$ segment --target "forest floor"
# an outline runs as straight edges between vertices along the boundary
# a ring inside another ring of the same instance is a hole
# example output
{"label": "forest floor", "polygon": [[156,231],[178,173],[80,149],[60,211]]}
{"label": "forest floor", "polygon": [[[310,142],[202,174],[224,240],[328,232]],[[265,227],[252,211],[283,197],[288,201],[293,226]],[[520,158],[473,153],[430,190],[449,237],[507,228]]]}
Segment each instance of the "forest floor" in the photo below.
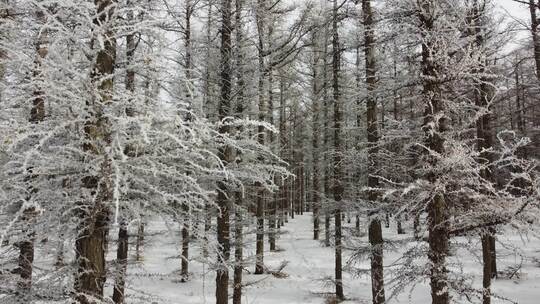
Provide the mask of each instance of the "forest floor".
{"label": "forest floor", "polygon": [[[254,248],[249,247],[244,251],[248,261],[244,275],[245,286],[242,304],[276,304],[327,303],[327,296],[334,291],[330,280],[334,275],[334,250],[313,239],[311,212],[293,218],[282,228],[277,244],[279,250],[275,252],[265,252],[265,265],[271,270],[276,269],[283,263],[287,263],[279,277],[271,274],[255,275],[248,273],[253,271]],[[197,248],[191,248],[194,259],[190,261],[190,270],[191,276],[188,282],[183,283],[179,282],[179,243],[181,239],[176,229],[171,229],[161,222],[155,221],[148,226],[143,262],[130,264],[128,279],[127,303],[194,303],[198,304],[215,303],[215,271],[209,269],[208,265],[197,261],[201,251]],[[511,277],[494,281],[493,292],[521,304],[540,304],[540,262],[533,257],[540,258],[540,242],[536,239],[528,239],[519,235],[510,236],[498,236],[498,265],[500,272],[516,265],[522,265]],[[468,251],[481,253],[481,250],[467,250],[481,246],[477,240],[465,241],[455,256],[462,266],[455,268],[471,279],[475,287],[481,286],[482,265],[480,258]],[[370,303],[371,293],[369,275],[353,276],[347,270],[344,274],[345,295],[348,299],[345,303]],[[428,281],[420,281],[413,290],[407,289],[400,295],[390,300],[389,303],[403,303],[426,304],[431,303]],[[407,245],[392,252],[385,252],[385,266],[396,262]],[[400,236],[395,233],[395,227],[384,230],[385,238],[392,240],[403,239],[411,235]],[[354,266],[360,268],[369,269],[369,259],[365,258]],[[395,271],[387,267],[385,276],[390,279],[396,275]],[[351,255],[351,251],[345,250],[343,260],[347,261]],[[110,245],[111,259],[114,259],[114,245]],[[510,303],[495,298],[492,303]],[[455,300],[462,304],[467,302],[464,298]],[[264,250],[269,250],[266,242]],[[426,263],[420,259],[419,264]],[[229,277],[232,281],[232,270]],[[324,231],[320,237],[324,238]],[[255,243],[248,239],[248,243]]]}

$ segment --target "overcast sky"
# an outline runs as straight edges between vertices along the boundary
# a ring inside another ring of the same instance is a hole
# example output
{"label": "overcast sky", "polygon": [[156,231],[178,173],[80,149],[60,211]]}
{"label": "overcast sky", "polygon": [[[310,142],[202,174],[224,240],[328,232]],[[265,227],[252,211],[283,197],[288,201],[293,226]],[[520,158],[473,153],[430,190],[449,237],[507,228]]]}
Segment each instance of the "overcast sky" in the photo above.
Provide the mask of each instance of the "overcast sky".
{"label": "overcast sky", "polygon": [[518,3],[512,0],[495,0],[495,4],[496,2],[500,7],[503,14],[507,14],[516,19],[523,20],[521,21],[526,21],[528,23],[530,18],[528,6],[527,5]]}

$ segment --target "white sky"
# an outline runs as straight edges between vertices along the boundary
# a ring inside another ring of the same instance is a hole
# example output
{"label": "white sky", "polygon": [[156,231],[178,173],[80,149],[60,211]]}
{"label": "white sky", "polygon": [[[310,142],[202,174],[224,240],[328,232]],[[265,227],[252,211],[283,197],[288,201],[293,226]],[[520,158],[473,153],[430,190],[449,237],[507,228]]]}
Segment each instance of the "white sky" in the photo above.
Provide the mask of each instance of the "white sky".
{"label": "white sky", "polygon": [[504,13],[508,12],[511,16],[517,19],[528,21],[530,18],[528,6],[524,4],[521,4],[511,0],[495,0],[495,4],[496,2],[501,8],[503,12]]}
{"label": "white sky", "polygon": [[499,7],[499,13],[506,17],[508,23],[510,22],[519,24],[513,40],[509,45],[508,50],[514,49],[516,47],[520,45],[520,43],[530,35],[529,29],[530,25],[530,13],[528,5],[521,3],[516,2],[512,0],[494,0],[495,4]]}

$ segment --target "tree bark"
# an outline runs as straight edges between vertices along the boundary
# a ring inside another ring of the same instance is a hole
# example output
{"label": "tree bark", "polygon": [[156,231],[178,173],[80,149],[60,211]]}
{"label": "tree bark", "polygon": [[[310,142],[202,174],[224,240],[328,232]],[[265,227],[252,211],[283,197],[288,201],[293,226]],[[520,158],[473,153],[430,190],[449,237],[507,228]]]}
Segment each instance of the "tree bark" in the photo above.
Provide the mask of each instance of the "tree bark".
{"label": "tree bark", "polygon": [[[218,264],[216,276],[216,304],[228,304],[228,292],[229,278],[228,263],[230,255],[230,243],[229,202],[230,192],[224,181],[219,181],[218,185],[217,204],[219,211],[217,218],[217,228],[219,249],[218,256]],[[220,33],[221,37],[220,56],[221,54],[220,84],[221,92],[218,110],[219,120],[222,120],[231,115],[231,84],[232,78],[231,55],[231,37],[232,23],[231,12],[232,0],[223,0],[221,9],[222,15],[222,21]],[[231,146],[227,146],[219,149],[219,155],[222,161],[225,165],[233,161],[233,150]],[[220,127],[219,132],[223,134],[230,134],[230,126],[224,125]]]}
{"label": "tree bark", "polygon": [[[191,0],[187,0],[185,3],[185,18],[184,33],[185,55],[185,61],[184,65],[186,81],[186,99],[188,103],[188,111],[186,119],[187,122],[191,121],[191,111],[193,110],[192,101],[193,97],[191,92],[193,91],[191,80],[192,62],[192,45],[191,37],[192,33],[191,26],[191,18],[193,13],[194,5]],[[181,232],[182,236],[181,271],[181,282],[185,282],[189,280],[189,256],[190,234],[190,220],[191,214],[189,206],[183,203],[182,208],[184,215],[183,223]]]}
{"label": "tree bark", "polygon": [[319,146],[320,138],[319,134],[320,130],[320,119],[319,114],[320,110],[319,99],[320,89],[318,84],[319,80],[318,70],[319,68],[319,62],[318,37],[315,31],[312,34],[313,53],[312,74],[312,109],[313,113],[312,124],[312,162],[313,170],[312,178],[313,212],[313,239],[318,241],[320,232],[320,206],[321,202],[320,191],[320,181],[319,177],[320,173],[320,167]]}
{"label": "tree bark", "polygon": [[[362,4],[364,31],[364,48],[367,92],[367,123],[368,149],[368,187],[370,190],[368,196],[369,200],[374,203],[378,203],[379,197],[377,190],[372,190],[379,187],[379,181],[377,177],[378,165],[378,136],[377,105],[374,93],[376,86],[376,75],[377,69],[376,65],[375,44],[373,13],[370,0],[363,0]],[[381,304],[385,302],[383,261],[383,240],[381,222],[377,214],[375,217],[371,218],[368,231],[371,248],[371,271],[372,293],[372,300],[374,304]]]}
{"label": "tree bark", "polygon": [[[266,112],[265,108],[264,91],[264,84],[266,73],[266,69],[264,59],[264,39],[264,34],[266,27],[265,19],[266,9],[266,0],[257,0],[256,18],[258,37],[258,58],[259,70],[258,91],[259,121],[265,121]],[[264,274],[264,211],[265,207],[264,196],[265,194],[260,183],[256,183],[255,188],[257,189],[256,208],[257,225],[256,242],[256,257],[255,274]],[[261,125],[258,129],[258,143],[264,146],[265,140],[265,130]]]}
{"label": "tree bark", "polygon": [[540,81],[540,38],[538,35],[539,20],[536,13],[538,7],[540,7],[540,3],[536,4],[534,0],[529,0],[529,7],[531,19],[531,32],[533,43],[534,58],[535,62],[536,74],[537,79]]}
{"label": "tree bark", "polygon": [[333,159],[334,175],[333,190],[335,205],[334,217],[335,221],[335,271],[336,297],[339,301],[344,300],[344,296],[342,276],[342,230],[341,203],[343,196],[344,188],[342,179],[344,174],[342,161],[343,145],[342,133],[343,115],[341,105],[339,79],[341,53],[340,46],[338,28],[338,9],[337,0],[334,0],[333,6],[332,27],[332,78],[334,113],[334,161]]}
{"label": "tree bark", "polygon": [[[433,54],[437,52],[438,46],[436,40],[437,33],[435,28],[436,16],[432,14],[437,3],[433,0],[423,0],[419,2],[420,8],[418,15],[422,40],[422,60],[421,64],[423,79],[423,90],[422,95],[425,108],[423,129],[425,134],[426,147],[440,155],[444,154],[444,139],[442,133],[446,131],[446,125],[441,94],[439,75],[443,74]],[[430,261],[430,280],[432,304],[448,304],[450,300],[446,261],[449,246],[448,207],[444,194],[437,191],[427,205],[428,241],[429,246],[428,257]],[[438,177],[435,172],[429,171],[426,177],[429,182],[435,183]],[[428,154],[429,165],[433,167],[437,165],[437,158]]]}
{"label": "tree bark", "polygon": [[138,261],[142,261],[143,256],[142,254],[144,243],[145,224],[144,223],[142,217],[139,222],[138,227],[136,243],[136,260]]}
{"label": "tree bark", "polygon": [[[323,67],[323,109],[324,107],[323,116],[324,125],[323,136],[323,143],[324,149],[330,150],[331,135],[330,137],[330,120],[331,118],[329,110],[331,103],[328,90],[329,85],[328,76],[328,44],[329,36],[327,27],[325,24],[324,35]],[[331,214],[327,198],[331,195],[330,191],[331,175],[332,173],[329,166],[330,160],[328,153],[324,153],[324,157],[323,161],[324,165],[324,174],[323,187],[325,200],[324,204],[325,226],[325,239],[324,243],[326,247],[330,247],[331,230]]]}
{"label": "tree bark", "polygon": [[126,219],[121,219],[120,224],[118,235],[118,242],[116,262],[118,267],[114,287],[113,296],[113,300],[115,304],[123,304],[125,301],[125,278],[127,270],[128,252],[128,248],[129,244],[127,224]]}
{"label": "tree bark", "polygon": [[[235,196],[235,245],[235,251],[234,253],[235,259],[233,279],[233,304],[241,304],[242,294],[243,255],[243,213],[243,193],[236,191]],[[237,86],[236,111],[236,117],[240,119],[244,118],[244,100],[245,90],[244,67],[244,54],[243,43],[244,37],[242,21],[242,15],[244,0],[235,0],[235,27],[236,31],[235,42],[235,48],[237,64],[236,82]],[[237,152],[237,163],[241,162],[241,156],[240,152]]]}
{"label": "tree bark", "polygon": [[[487,151],[493,147],[493,135],[491,129],[491,113],[486,113],[478,119],[476,123],[477,139],[477,146],[480,153],[479,163],[486,166],[479,174],[489,182],[494,182],[492,169],[493,156]],[[492,260],[495,249],[494,237],[492,234],[493,229],[489,229],[481,235],[483,263],[483,304],[491,304],[491,280],[493,277],[493,267],[496,268],[496,259]],[[474,29],[473,33],[475,38],[475,45],[478,52],[481,52],[485,43],[485,39],[482,29],[483,29],[482,18],[484,13],[483,8],[486,3],[480,4],[476,0],[472,3],[471,22],[470,26]],[[492,95],[488,84],[489,80],[479,75],[479,79],[475,83],[475,103],[480,109],[488,107]],[[481,61],[476,72],[481,75],[485,74],[487,69],[487,59],[482,53]]]}
{"label": "tree bark", "polygon": [[[277,196],[274,194],[269,195],[268,214],[269,215],[268,222],[268,237],[269,247],[270,251],[276,251],[276,214],[277,204],[276,202]],[[267,73],[268,73],[268,105],[267,110],[268,122],[272,125],[274,125],[274,114],[273,116],[274,107],[273,76],[273,69],[271,65],[269,65]],[[268,29],[268,37],[267,39],[269,44],[268,48],[272,49],[273,30],[273,26],[269,24]],[[272,150],[274,150],[275,144],[275,136],[273,132],[269,132],[269,144]],[[270,58],[270,62],[273,60]]]}
{"label": "tree bark", "polygon": [[[106,266],[105,255],[107,248],[107,242],[109,215],[109,210],[106,203],[112,201],[112,170],[110,160],[106,154],[105,147],[111,143],[109,122],[104,115],[104,108],[112,101],[113,87],[113,76],[116,57],[116,41],[110,29],[106,28],[102,35],[103,47],[98,51],[95,64],[92,73],[92,81],[99,93],[98,100],[90,100],[86,103],[91,110],[84,127],[86,141],[83,146],[83,150],[101,160],[100,169],[97,176],[89,174],[82,179],[83,186],[94,198],[87,197],[88,202],[81,208],[80,221],[76,243],[76,258],[78,265],[78,272],[75,280],[76,302],[87,304],[103,298],[103,289],[106,278]],[[93,22],[97,27],[108,27],[114,14],[115,0],[96,0],[97,15]]]}

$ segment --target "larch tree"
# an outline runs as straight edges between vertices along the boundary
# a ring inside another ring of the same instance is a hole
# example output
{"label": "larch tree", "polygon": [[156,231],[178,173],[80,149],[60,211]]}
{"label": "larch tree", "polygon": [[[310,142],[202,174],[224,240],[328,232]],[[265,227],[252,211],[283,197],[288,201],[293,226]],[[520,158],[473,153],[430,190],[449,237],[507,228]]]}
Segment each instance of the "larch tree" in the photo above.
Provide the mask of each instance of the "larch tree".
{"label": "larch tree", "polygon": [[[230,255],[230,221],[229,217],[230,203],[230,198],[228,186],[225,181],[220,181],[218,185],[217,204],[219,211],[217,218],[217,228],[219,248],[218,257],[218,265],[216,277],[216,303],[221,304],[228,303],[228,296],[229,278],[228,263]],[[221,92],[218,109],[218,116],[221,121],[231,115],[231,104],[232,64],[231,60],[232,50],[232,0],[223,0],[220,9],[222,15],[220,35],[221,39],[220,52],[221,56],[220,73],[220,88]],[[229,146],[220,147],[219,155],[221,160],[226,164],[233,161],[233,149]],[[219,133],[226,134],[230,132],[230,126],[225,124],[220,127]]]}
{"label": "larch tree", "polygon": [[334,242],[335,250],[335,270],[336,298],[339,300],[344,300],[343,282],[342,249],[342,203],[344,188],[343,182],[344,174],[343,164],[342,160],[344,151],[342,134],[343,122],[343,111],[341,103],[340,85],[341,51],[338,28],[339,18],[338,12],[339,8],[338,4],[338,0],[334,0],[332,14],[332,86],[334,131],[333,180],[332,187],[335,206],[333,207],[335,226]]}
{"label": "larch tree", "polygon": [[99,47],[91,77],[92,83],[98,90],[98,95],[87,102],[89,112],[85,124],[85,133],[86,139],[82,149],[98,159],[98,168],[88,168],[88,175],[83,178],[83,184],[85,196],[82,209],[79,236],[76,241],[76,250],[78,266],[78,274],[75,281],[76,298],[79,303],[93,303],[92,298],[103,298],[104,284],[106,279],[105,256],[107,246],[108,224],[110,212],[106,203],[112,200],[112,175],[111,161],[106,151],[111,142],[110,133],[110,122],[104,114],[105,109],[112,101],[113,81],[111,77],[114,71],[116,56],[116,39],[110,28],[113,20],[116,16],[114,12],[115,4],[114,0],[102,0],[96,2],[96,16],[93,22],[98,30],[95,37],[104,43]]}
{"label": "larch tree", "polygon": [[[374,14],[370,0],[362,0],[362,5],[364,32],[364,46],[365,66],[367,93],[367,115],[366,119],[367,123],[368,157],[368,181],[367,185],[369,193],[368,195],[369,201],[373,203],[375,209],[380,208],[377,206],[379,185],[378,176],[378,127],[379,123],[377,117],[377,103],[375,93],[377,82],[377,68],[375,48],[376,47],[374,27]],[[380,304],[385,302],[384,285],[383,258],[383,240],[381,222],[379,218],[380,212],[372,212],[369,227],[369,241],[371,245],[371,276],[373,304]]]}

